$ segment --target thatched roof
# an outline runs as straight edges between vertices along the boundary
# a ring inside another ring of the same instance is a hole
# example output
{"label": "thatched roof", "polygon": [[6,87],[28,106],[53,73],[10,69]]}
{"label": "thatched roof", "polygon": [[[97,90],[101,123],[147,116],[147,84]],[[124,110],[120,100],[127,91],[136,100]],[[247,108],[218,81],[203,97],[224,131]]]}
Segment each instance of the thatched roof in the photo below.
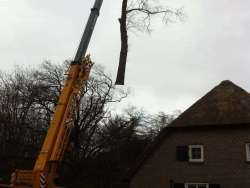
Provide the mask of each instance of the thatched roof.
{"label": "thatched roof", "polygon": [[231,124],[245,124],[250,123],[250,94],[230,81],[227,80],[222,82],[214,88],[203,97],[195,103],[178,117],[178,118],[169,125],[169,127],[181,127],[196,126],[213,125],[215,126]]}
{"label": "thatched roof", "polygon": [[168,126],[162,130],[153,143],[150,145],[148,147],[138,160],[137,164],[130,170],[126,179],[129,180],[133,177],[143,164],[146,159],[150,157],[162,142],[168,135],[170,133],[177,130],[181,131],[184,130],[206,130],[234,128],[246,129],[250,129],[250,94],[246,91],[230,81],[226,80],[227,81],[223,81],[190,107]]}

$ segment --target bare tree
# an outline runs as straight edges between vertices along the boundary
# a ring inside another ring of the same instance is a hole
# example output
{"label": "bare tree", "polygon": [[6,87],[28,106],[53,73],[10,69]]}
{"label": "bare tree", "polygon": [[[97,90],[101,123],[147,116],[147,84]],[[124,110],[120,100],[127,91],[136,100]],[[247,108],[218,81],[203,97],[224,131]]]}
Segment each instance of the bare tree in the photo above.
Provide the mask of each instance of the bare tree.
{"label": "bare tree", "polygon": [[[117,188],[122,186],[115,186],[121,179],[129,166],[133,165],[136,158],[159,131],[161,127],[165,126],[171,121],[172,116],[161,113],[156,115],[150,115],[136,108],[130,108],[122,114],[114,116],[110,114],[109,104],[120,101],[127,96],[127,90],[117,90],[109,76],[107,75],[102,67],[96,66],[91,72],[91,76],[87,83],[87,87],[81,88],[80,94],[75,102],[74,123],[74,128],[70,143],[62,167],[64,170],[60,171],[62,179],[70,184],[74,183],[75,178],[80,182],[84,181],[91,182],[90,188],[97,182],[101,185],[107,184]],[[56,102],[61,90],[67,67],[67,62],[63,65],[56,65],[49,62],[45,62],[37,69],[31,70],[17,69],[11,74],[0,74],[0,158],[1,168],[9,169],[6,172],[0,171],[0,176],[7,180],[4,175],[10,173],[16,168],[26,168],[31,167],[39,151],[51,119]],[[63,175],[63,173],[68,173],[68,175]]]}
{"label": "bare tree", "polygon": [[[5,163],[1,161],[2,158],[14,163],[16,167],[28,167],[23,164],[31,165],[37,155],[47,131],[53,112],[62,89],[68,62],[63,65],[56,65],[49,62],[45,62],[38,68],[34,70],[17,68],[13,73],[7,74],[0,74],[0,160],[0,164]],[[104,73],[104,69],[97,66],[94,66],[91,76],[87,83],[87,86],[82,88],[79,96],[77,99],[74,120],[75,126],[72,137],[73,148],[71,156],[74,155],[73,160],[80,159],[84,159],[90,156],[94,153],[95,141],[98,134],[97,133],[101,128],[100,120],[109,117],[109,113],[108,104],[119,101],[127,96],[126,90],[117,90],[109,76]]]}
{"label": "bare tree", "polygon": [[114,85],[110,77],[105,74],[103,67],[97,66],[93,70],[90,78],[85,88],[82,88],[79,97],[76,102],[75,114],[74,123],[74,130],[72,136],[74,144],[74,148],[73,152],[76,154],[78,159],[82,159],[87,158],[93,156],[96,152],[96,140],[99,132],[102,128],[101,121],[106,118],[109,118],[110,114],[109,112],[108,105],[112,103],[118,102],[127,97],[128,93],[126,89],[122,90],[117,90]]}
{"label": "bare tree", "polygon": [[123,0],[122,5],[121,18],[119,18],[120,26],[121,47],[119,61],[117,76],[115,84],[120,85],[124,85],[124,82],[126,65],[128,49],[128,31],[138,31],[142,32],[144,31],[151,32],[151,22],[154,17],[162,16],[162,22],[167,23],[172,22],[178,19],[182,19],[184,15],[182,9],[174,9],[166,7],[160,5],[159,1],[155,0]]}
{"label": "bare tree", "polygon": [[[33,73],[29,71],[18,69],[17,68],[13,74],[1,74],[0,79],[0,114],[1,118],[0,122],[0,126],[2,130],[2,135],[0,139],[2,146],[2,150],[0,150],[1,155],[5,156],[14,157],[26,158],[31,157],[36,153],[39,148],[43,136],[47,127],[46,121],[45,120],[46,118],[44,109],[36,102],[36,98],[43,93],[43,89],[41,84],[38,80],[33,77]],[[16,144],[20,147],[10,147]],[[9,149],[7,153],[6,147]]]}

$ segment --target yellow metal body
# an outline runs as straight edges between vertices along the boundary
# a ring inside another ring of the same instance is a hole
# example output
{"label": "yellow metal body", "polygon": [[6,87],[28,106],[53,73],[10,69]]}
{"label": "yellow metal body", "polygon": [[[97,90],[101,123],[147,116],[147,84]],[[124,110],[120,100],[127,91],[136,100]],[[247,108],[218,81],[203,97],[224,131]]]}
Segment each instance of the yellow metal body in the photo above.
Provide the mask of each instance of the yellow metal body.
{"label": "yellow metal body", "polygon": [[57,175],[57,170],[58,166],[63,158],[66,149],[68,144],[69,140],[70,133],[73,125],[72,115],[74,106],[74,99],[79,95],[80,88],[84,87],[88,79],[92,63],[89,56],[87,56],[79,63],[71,64],[67,74],[68,75],[66,80],[58,102],[45,139],[41,150],[39,154],[34,167],[33,170],[16,170],[12,175],[11,186],[1,185],[0,183],[0,187],[11,187],[24,188],[28,187],[39,188],[51,188],[56,187],[54,180]]}

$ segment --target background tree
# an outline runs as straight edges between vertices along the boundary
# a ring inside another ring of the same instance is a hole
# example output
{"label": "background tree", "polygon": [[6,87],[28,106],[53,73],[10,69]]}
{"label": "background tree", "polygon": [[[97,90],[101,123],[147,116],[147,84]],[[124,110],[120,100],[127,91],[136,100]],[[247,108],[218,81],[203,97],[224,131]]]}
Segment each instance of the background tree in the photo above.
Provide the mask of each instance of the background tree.
{"label": "background tree", "polygon": [[[152,115],[134,107],[130,107],[122,113],[118,115],[114,115],[103,119],[99,123],[101,127],[97,133],[95,139],[95,143],[91,146],[96,151],[94,155],[78,162],[76,167],[73,169],[77,169],[75,173],[71,171],[64,170],[65,173],[63,177],[69,177],[68,181],[64,182],[64,185],[68,185],[69,187],[82,186],[102,188],[119,187],[123,187],[127,185],[122,182],[129,169],[133,167],[137,161],[137,159],[144,151],[148,144],[150,144],[163,127],[165,127],[177,116],[176,113],[169,115],[162,113]],[[61,179],[65,181],[65,178]]]}
{"label": "background tree", "polygon": [[[59,95],[62,89],[68,62],[63,65],[55,65],[49,62],[45,62],[39,68],[32,70],[21,69],[17,67],[13,73],[5,74],[0,75],[0,139],[0,164],[6,164],[6,169],[11,171],[17,168],[31,168],[40,149],[48,127]],[[109,116],[108,104],[114,102],[118,102],[127,96],[126,91],[120,90],[116,90],[110,78],[104,72],[102,68],[96,66],[93,70],[86,87],[82,89],[78,99],[75,111],[75,128],[72,138],[73,151],[70,156],[73,161],[77,159],[81,160],[91,155],[94,142],[97,132],[100,128],[98,122]],[[4,169],[2,165],[0,170]]]}
{"label": "background tree", "polygon": [[[120,114],[112,113],[109,108],[110,104],[118,102],[127,96],[127,90],[118,90],[113,83],[102,67],[96,66],[92,71],[90,79],[87,83],[86,87],[82,88],[79,96],[75,102],[74,123],[74,128],[71,136],[71,140],[60,170],[60,182],[69,187],[84,186],[97,188],[122,187],[122,180],[125,174],[135,163],[137,158],[143,151],[147,144],[151,143],[162,127],[167,126],[175,116],[162,113],[152,115],[145,112],[134,107],[129,108]],[[0,162],[1,166],[0,171],[0,179],[9,180],[9,176],[16,168],[27,169],[32,169],[36,158],[44,139],[59,95],[62,89],[68,62],[63,65],[56,65],[49,62],[44,62],[38,69],[22,69],[17,67],[14,72],[7,74],[0,74]]]}

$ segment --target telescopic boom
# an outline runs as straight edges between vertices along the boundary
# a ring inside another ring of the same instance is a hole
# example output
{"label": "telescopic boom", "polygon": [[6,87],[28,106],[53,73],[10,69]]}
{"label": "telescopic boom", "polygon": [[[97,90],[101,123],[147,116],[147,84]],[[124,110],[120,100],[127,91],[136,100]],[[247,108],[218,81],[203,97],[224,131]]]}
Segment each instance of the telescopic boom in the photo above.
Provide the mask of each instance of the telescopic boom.
{"label": "telescopic boom", "polygon": [[91,13],[88,20],[87,24],[80,43],[76,54],[74,60],[76,62],[80,62],[81,58],[84,57],[85,57],[88,46],[94,29],[97,19],[99,15],[100,10],[103,2],[103,0],[96,0],[94,5],[92,9],[91,8]]}

